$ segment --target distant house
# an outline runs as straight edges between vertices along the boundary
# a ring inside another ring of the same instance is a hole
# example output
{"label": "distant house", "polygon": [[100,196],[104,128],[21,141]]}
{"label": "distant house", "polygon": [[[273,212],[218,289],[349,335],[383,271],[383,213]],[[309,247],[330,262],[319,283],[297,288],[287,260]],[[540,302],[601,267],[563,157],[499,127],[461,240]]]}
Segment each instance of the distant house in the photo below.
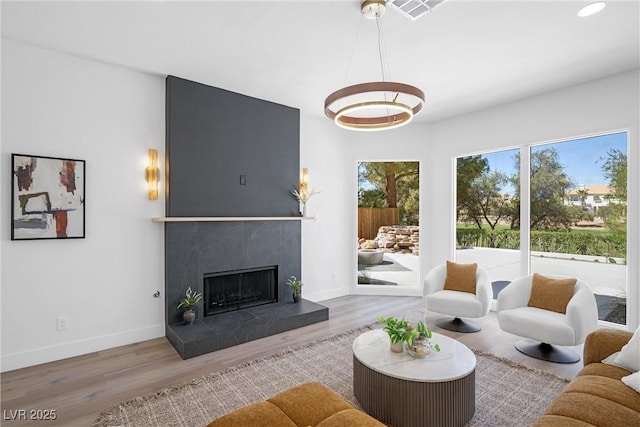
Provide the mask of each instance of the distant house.
{"label": "distant house", "polygon": [[578,206],[582,206],[583,210],[593,212],[597,212],[599,208],[613,204],[619,203],[619,199],[611,198],[612,190],[607,184],[593,184],[589,185],[582,185],[568,192],[567,199],[565,202],[566,205]]}

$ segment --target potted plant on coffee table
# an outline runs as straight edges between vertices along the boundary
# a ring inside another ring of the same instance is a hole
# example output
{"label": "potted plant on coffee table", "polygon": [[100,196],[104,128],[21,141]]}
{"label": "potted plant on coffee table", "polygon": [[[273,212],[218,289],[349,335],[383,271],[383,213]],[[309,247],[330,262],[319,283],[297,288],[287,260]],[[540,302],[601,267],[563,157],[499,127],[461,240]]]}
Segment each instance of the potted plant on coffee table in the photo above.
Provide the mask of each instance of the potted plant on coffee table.
{"label": "potted plant on coffee table", "polygon": [[423,322],[419,322],[415,328],[408,320],[396,318],[392,316],[385,318],[381,316],[377,319],[379,323],[385,324],[383,331],[389,335],[391,342],[391,351],[401,353],[405,348],[412,357],[424,357],[432,351],[440,351],[439,344],[431,345],[432,331],[426,327]]}
{"label": "potted plant on coffee table", "polygon": [[391,343],[391,351],[401,353],[403,350],[404,343],[409,333],[410,323],[404,319],[398,319],[392,316],[385,318],[379,316],[377,321],[386,325],[382,330],[389,335]]}
{"label": "potted plant on coffee table", "polygon": [[424,357],[433,351],[439,352],[440,348],[438,344],[432,345],[431,340],[432,336],[432,331],[428,328],[427,328],[423,322],[418,322],[417,328],[414,328],[410,325],[407,333],[405,337],[405,347],[407,351],[411,356],[419,358]]}
{"label": "potted plant on coffee table", "polygon": [[295,276],[291,276],[288,280],[287,283],[293,294],[293,299],[294,303],[298,303],[301,299],[301,289],[303,285],[303,283],[299,280],[297,280]]}
{"label": "potted plant on coffee table", "polygon": [[196,315],[194,308],[201,302],[202,298],[202,294],[192,291],[191,287],[189,286],[185,293],[185,295],[179,303],[177,307],[178,309],[183,308],[185,309],[183,313],[183,319],[186,325],[190,325],[195,321]]}

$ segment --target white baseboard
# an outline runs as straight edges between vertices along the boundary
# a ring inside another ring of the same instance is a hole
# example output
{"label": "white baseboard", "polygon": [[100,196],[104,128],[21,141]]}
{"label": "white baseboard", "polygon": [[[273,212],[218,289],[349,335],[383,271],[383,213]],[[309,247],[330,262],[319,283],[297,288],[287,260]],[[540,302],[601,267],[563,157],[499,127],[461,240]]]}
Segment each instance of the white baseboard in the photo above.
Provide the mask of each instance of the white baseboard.
{"label": "white baseboard", "polygon": [[0,359],[0,372],[5,372],[69,358],[107,349],[139,342],[165,336],[165,324],[159,324],[137,329],[111,334],[45,347],[35,349],[27,351],[4,355]]}
{"label": "white baseboard", "polygon": [[349,294],[354,295],[373,295],[396,296],[409,296],[422,297],[423,295],[422,290],[417,287],[388,286],[382,286],[370,285],[362,286],[355,285]]}
{"label": "white baseboard", "polygon": [[348,295],[377,295],[400,296],[417,296],[422,297],[422,290],[417,287],[381,286],[371,286],[361,287],[355,286],[349,289],[342,288],[329,290],[320,292],[308,293],[303,293],[303,297],[308,300],[315,302],[319,302]]}
{"label": "white baseboard", "polygon": [[308,294],[303,292],[303,298],[313,302],[319,302],[330,299],[345,296],[350,294],[349,289],[340,288],[338,289],[334,289],[325,291],[310,293]]}

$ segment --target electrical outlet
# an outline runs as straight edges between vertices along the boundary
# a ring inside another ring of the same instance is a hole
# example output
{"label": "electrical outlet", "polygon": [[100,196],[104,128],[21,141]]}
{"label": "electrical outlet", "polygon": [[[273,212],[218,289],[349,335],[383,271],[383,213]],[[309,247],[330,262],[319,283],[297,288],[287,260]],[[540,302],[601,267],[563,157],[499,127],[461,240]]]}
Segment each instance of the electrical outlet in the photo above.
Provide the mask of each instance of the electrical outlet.
{"label": "electrical outlet", "polygon": [[62,316],[57,318],[56,329],[60,331],[61,330],[66,330],[68,326],[68,317],[64,316]]}

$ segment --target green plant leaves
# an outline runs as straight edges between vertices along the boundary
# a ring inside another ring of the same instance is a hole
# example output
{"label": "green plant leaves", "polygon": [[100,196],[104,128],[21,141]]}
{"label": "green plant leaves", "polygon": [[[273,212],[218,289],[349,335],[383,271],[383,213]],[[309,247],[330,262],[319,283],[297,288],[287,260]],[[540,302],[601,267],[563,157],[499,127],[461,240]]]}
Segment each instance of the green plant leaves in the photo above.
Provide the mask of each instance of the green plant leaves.
{"label": "green plant leaves", "polygon": [[[386,318],[379,316],[377,321],[386,325],[383,329],[389,336],[392,343],[396,343],[401,341],[406,342],[409,346],[413,345],[414,340],[423,335],[425,340],[430,340],[433,336],[431,330],[425,326],[424,322],[419,322],[415,329],[408,320],[402,319],[398,319],[392,316]],[[441,351],[437,344],[433,347],[437,351]]]}
{"label": "green plant leaves", "polygon": [[292,276],[288,279],[287,284],[294,293],[299,293],[303,284],[304,283],[299,280],[297,280],[295,276]]}
{"label": "green plant leaves", "polygon": [[190,286],[189,286],[185,293],[185,297],[180,301],[177,307],[179,309],[181,308],[190,309],[194,308],[197,304],[201,302],[202,298],[203,298],[201,293],[197,293],[192,290]]}

